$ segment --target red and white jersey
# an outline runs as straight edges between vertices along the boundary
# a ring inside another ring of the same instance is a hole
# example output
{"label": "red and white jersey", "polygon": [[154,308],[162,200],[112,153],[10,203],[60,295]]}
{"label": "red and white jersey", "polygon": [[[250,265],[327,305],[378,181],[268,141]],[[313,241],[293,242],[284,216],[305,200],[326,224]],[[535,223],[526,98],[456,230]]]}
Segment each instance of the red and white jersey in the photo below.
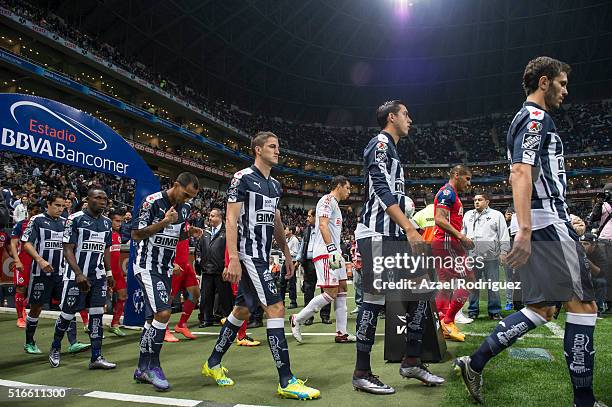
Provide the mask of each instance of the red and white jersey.
{"label": "red and white jersey", "polygon": [[112,235],[112,246],[110,247],[110,251],[111,269],[113,273],[118,273],[122,274],[123,272],[121,268],[120,260],[121,248],[121,234],[113,230]]}
{"label": "red and white jersey", "polygon": [[337,199],[331,194],[327,194],[319,200],[316,207],[315,221],[313,248],[313,262],[328,255],[327,246],[319,229],[319,217],[325,217],[329,219],[328,226],[332,240],[338,250],[341,250],[342,215]]}

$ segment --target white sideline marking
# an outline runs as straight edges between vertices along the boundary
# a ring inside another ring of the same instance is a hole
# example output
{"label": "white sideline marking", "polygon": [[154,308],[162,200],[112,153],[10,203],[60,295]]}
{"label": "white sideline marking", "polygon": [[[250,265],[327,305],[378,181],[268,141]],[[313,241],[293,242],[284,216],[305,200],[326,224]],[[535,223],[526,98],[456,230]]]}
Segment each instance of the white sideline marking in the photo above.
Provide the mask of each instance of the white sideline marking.
{"label": "white sideline marking", "polygon": [[51,386],[34,384],[30,384],[16,381],[6,380],[0,379],[0,386],[9,387],[22,387],[35,388],[42,387],[52,389],[71,389],[67,387]]}
{"label": "white sideline marking", "polygon": [[555,322],[551,321],[545,324],[545,326],[552,332],[555,337],[559,338],[563,338],[564,336],[564,330]]}
{"label": "white sideline marking", "polygon": [[193,407],[199,404],[201,401],[197,400],[183,399],[163,397],[140,395],[99,391],[93,391],[83,395],[83,396],[92,398],[114,400],[132,402],[174,406],[189,407]]}

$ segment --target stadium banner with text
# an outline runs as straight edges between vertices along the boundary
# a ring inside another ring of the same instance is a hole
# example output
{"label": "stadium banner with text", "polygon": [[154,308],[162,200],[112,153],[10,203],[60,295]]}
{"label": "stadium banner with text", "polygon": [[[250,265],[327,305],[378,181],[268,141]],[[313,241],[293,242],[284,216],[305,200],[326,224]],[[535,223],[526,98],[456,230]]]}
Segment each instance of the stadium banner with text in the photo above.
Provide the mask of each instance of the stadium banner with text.
{"label": "stadium banner with text", "polygon": [[[0,95],[0,150],[8,151],[78,167],[97,172],[101,172],[119,177],[132,179],[136,181],[134,204],[135,212],[143,199],[148,195],[159,190],[159,181],[139,154],[118,134],[100,120],[86,113],[59,102],[35,96],[8,93]],[[136,312],[141,306],[134,306],[134,301],[128,301],[125,311],[125,320],[132,325],[142,325],[145,314]],[[128,274],[128,292],[131,298],[142,297],[134,294],[139,288],[131,270]],[[133,247],[130,256],[134,255]]]}

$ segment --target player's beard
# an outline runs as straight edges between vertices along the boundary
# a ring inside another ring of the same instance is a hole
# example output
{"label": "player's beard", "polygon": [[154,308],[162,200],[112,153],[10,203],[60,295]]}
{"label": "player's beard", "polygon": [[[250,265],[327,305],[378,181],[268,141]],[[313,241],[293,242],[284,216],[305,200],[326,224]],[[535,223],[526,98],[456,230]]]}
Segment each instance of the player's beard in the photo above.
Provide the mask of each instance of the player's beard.
{"label": "player's beard", "polygon": [[559,109],[558,95],[553,84],[551,83],[544,96],[546,105],[549,110],[554,109]]}

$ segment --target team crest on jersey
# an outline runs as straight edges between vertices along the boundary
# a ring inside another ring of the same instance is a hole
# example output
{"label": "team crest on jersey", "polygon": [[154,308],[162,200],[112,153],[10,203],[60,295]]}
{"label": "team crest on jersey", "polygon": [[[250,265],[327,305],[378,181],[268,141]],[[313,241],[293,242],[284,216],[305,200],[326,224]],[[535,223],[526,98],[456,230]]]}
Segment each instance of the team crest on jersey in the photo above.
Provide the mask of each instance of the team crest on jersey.
{"label": "team crest on jersey", "polygon": [[105,219],[104,222],[105,229],[108,229],[109,227],[108,223]]}
{"label": "team crest on jersey", "polygon": [[77,296],[69,296],[66,301],[68,306],[71,307],[73,307],[75,305]]}
{"label": "team crest on jersey", "polygon": [[538,133],[541,131],[542,127],[542,123],[540,122],[534,121],[530,121],[527,126],[527,131],[530,133]]}
{"label": "team crest on jersey", "polygon": [[21,284],[23,284],[25,280],[24,279],[24,278],[20,276],[18,279],[18,283]]}
{"label": "team crest on jersey", "polygon": [[164,290],[165,292],[166,288],[163,282],[159,281],[156,286],[157,290]]}
{"label": "team crest on jersey", "polygon": [[443,195],[450,195],[450,190],[446,189],[443,191]]}
{"label": "team crest on jersey", "polygon": [[522,143],[521,145],[522,149],[533,150],[537,150],[540,148],[541,140],[541,135],[538,134],[526,133],[523,136]]}
{"label": "team crest on jersey", "polygon": [[183,220],[184,219],[188,218],[187,217],[187,208],[183,208],[181,212]]}
{"label": "team crest on jersey", "polygon": [[231,180],[230,185],[232,187],[237,187],[240,183],[240,179],[235,177]]}

